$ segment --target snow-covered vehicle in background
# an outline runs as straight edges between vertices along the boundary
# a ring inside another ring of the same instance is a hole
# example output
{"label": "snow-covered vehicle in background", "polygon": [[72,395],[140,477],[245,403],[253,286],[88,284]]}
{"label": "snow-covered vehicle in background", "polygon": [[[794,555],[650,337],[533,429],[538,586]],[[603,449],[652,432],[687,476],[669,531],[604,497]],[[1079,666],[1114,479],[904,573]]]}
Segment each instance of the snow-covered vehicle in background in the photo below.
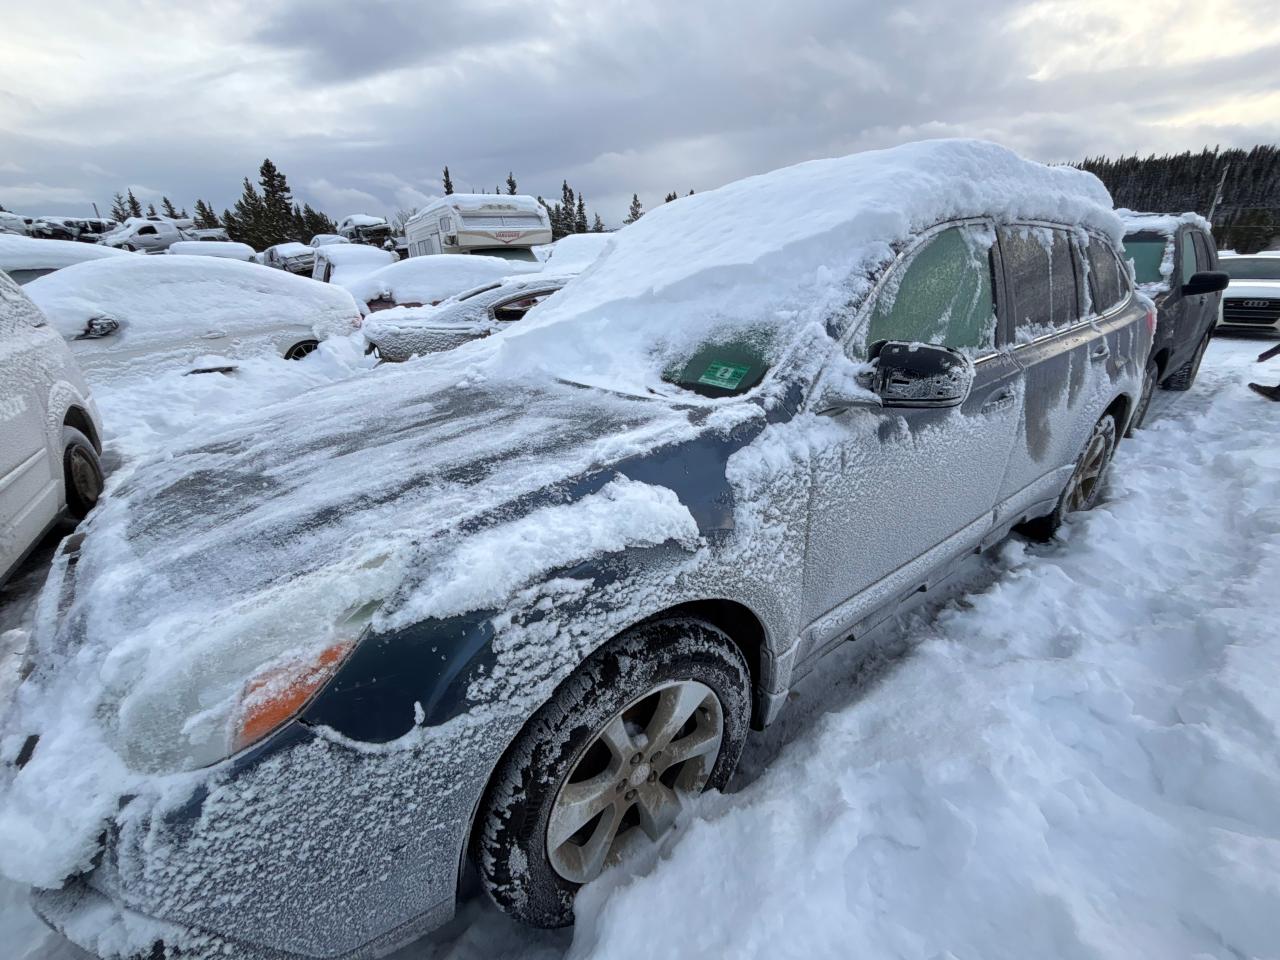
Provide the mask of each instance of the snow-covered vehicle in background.
{"label": "snow-covered vehicle in background", "polygon": [[528,311],[560,290],[573,277],[568,274],[515,276],[467,291],[432,307],[390,309],[366,320],[362,332],[367,342],[385,362],[399,362],[418,356],[452,349],[464,343],[494,334],[522,319]]}
{"label": "snow-covered vehicle in background", "polygon": [[1219,329],[1224,332],[1254,334],[1280,334],[1280,250],[1247,255],[1222,256],[1221,269],[1231,278],[1225,293]]}
{"label": "snow-covered vehicle in background", "polygon": [[311,277],[322,282],[348,285],[374,271],[400,261],[395,253],[376,247],[353,243],[323,244],[314,248],[314,259]]}
{"label": "snow-covered vehicle in background", "polygon": [[347,238],[339,234],[318,234],[311,237],[307,245],[313,248],[333,244],[338,244],[351,243]]}
{"label": "snow-covered vehicle in background", "polygon": [[0,237],[0,270],[7,274],[18,284],[23,285],[42,276],[72,265],[93,260],[133,256],[126,251],[62,240],[44,240],[31,237],[4,235]]}
{"label": "snow-covered vehicle in background", "polygon": [[255,252],[252,247],[244,243],[229,241],[195,240],[180,240],[169,245],[164,252],[170,255],[212,257],[250,262],[254,260]]}
{"label": "snow-covered vehicle in background", "polygon": [[195,227],[183,230],[184,235],[191,240],[211,242],[230,242],[230,236],[224,227],[201,228]]}
{"label": "snow-covered vehicle in background", "polygon": [[1170,390],[1190,390],[1221,312],[1221,291],[1227,287],[1228,277],[1219,271],[1216,245],[1209,222],[1195,213],[1173,214],[1143,213],[1119,210],[1125,225],[1124,249],[1126,257],[1132,261],[1137,287],[1156,303],[1158,320],[1141,402],[1132,423],[1135,428],[1142,425],[1156,386]]}
{"label": "snow-covered vehicle in background", "polygon": [[26,217],[6,211],[0,210],[0,233],[29,236],[35,218]]}
{"label": "snow-covered vehicle in background", "polygon": [[79,237],[79,229],[72,218],[50,217],[39,217],[34,220],[29,229],[30,237],[41,239],[49,239],[72,242],[77,241]]}
{"label": "snow-covered vehicle in background", "polygon": [[515,260],[536,261],[532,247],[552,242],[552,232],[546,208],[533,197],[519,195],[455,194],[439,198],[418,211],[406,222],[405,231],[409,257],[437,254],[478,254]]}
{"label": "snow-covered vehicle in background", "polygon": [[431,306],[480,285],[494,283],[510,275],[538,271],[539,265],[483,256],[463,257],[439,255],[406,259],[384,265],[373,271],[357,275],[340,276],[334,281],[346,287],[356,299],[370,311],[377,311],[399,306],[404,307]]}
{"label": "snow-covered vehicle in background", "polygon": [[389,243],[394,243],[392,227],[385,218],[366,214],[355,214],[345,217],[338,225],[338,234],[351,243],[361,244],[383,248]]}
{"label": "snow-covered vehicle in background", "polygon": [[870,645],[895,615],[945,593],[960,561],[1025,522],[1046,531],[1097,502],[1110,458],[1138,400],[1154,321],[1119,259],[1122,226],[1100,181],[1081,170],[1033,164],[989,143],[938,140],[782,169],[660,207],[618,234],[593,266],[511,330],[417,364],[382,366],[370,376],[278,404],[199,447],[139,465],[52,566],[46,595],[64,599],[32,638],[40,667],[21,688],[9,742],[26,746],[0,797],[0,820],[23,842],[0,846],[0,870],[31,885],[43,918],[88,948],[251,957],[373,956],[450,919],[468,857],[492,898],[513,917],[545,927],[571,922],[574,894],[607,865],[667,835],[689,797],[727,784],[748,732],[779,717],[793,681],[839,644]]}
{"label": "snow-covered vehicle in background", "polygon": [[94,507],[103,488],[103,473],[98,458],[101,448],[101,424],[91,392],[64,341],[37,308],[10,279],[0,273],[0,420],[3,424],[3,440],[0,444],[0,586],[48,530],[64,515],[79,521]]}
{"label": "snow-covered vehicle in background", "polygon": [[90,379],[125,374],[149,374],[175,368],[191,371],[232,367],[236,358],[268,353],[296,360],[311,352],[323,338],[350,334],[361,325],[357,306],[345,290],[238,260],[187,256],[138,257],[85,262],[34,281],[25,288],[69,346]]}
{"label": "snow-covered vehicle in background", "polygon": [[105,246],[152,254],[164,252],[171,244],[188,238],[182,229],[174,222],[164,218],[130,218],[114,230],[102,236],[99,242]]}
{"label": "snow-covered vehicle in background", "polygon": [[267,266],[300,275],[310,276],[314,268],[315,260],[315,251],[313,247],[297,242],[287,242],[269,247],[262,252],[262,263]]}

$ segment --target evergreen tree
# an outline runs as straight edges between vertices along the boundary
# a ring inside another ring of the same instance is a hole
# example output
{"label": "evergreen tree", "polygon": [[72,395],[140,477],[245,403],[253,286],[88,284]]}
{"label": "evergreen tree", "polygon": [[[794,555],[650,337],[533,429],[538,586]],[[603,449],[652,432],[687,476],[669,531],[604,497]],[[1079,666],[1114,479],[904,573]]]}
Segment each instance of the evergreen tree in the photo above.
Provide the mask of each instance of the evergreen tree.
{"label": "evergreen tree", "polygon": [[690,189],[687,195],[688,196],[693,196],[696,192],[692,189]]}
{"label": "evergreen tree", "polygon": [[508,195],[517,195],[517,184],[512,172],[509,172],[506,182]]}
{"label": "evergreen tree", "polygon": [[116,192],[113,197],[113,202],[111,212],[111,217],[118,222],[122,223],[130,214],[125,198],[121,193]]}
{"label": "evergreen tree", "polygon": [[167,196],[162,196],[162,210],[164,215],[172,219],[177,219],[181,216],[178,211],[174,206]]}
{"label": "evergreen tree", "polygon": [[275,244],[300,240],[300,224],[294,215],[294,204],[286,177],[267,157],[261,164],[259,174],[259,185],[261,189],[261,217],[257,231],[262,246],[254,246],[259,251]]}
{"label": "evergreen tree", "polygon": [[128,215],[132,217],[143,217],[143,211],[140,203],[135,196],[131,188],[127,191],[127,203]]}
{"label": "evergreen tree", "polygon": [[579,192],[576,207],[573,233],[586,233],[589,229],[585,204],[584,195]]}
{"label": "evergreen tree", "polygon": [[198,198],[195,204],[194,224],[197,228],[205,229],[221,228],[222,224],[211,205]]}
{"label": "evergreen tree", "polygon": [[596,233],[601,233],[605,232],[605,226],[599,214],[596,212],[591,228],[591,232]]}
{"label": "evergreen tree", "polygon": [[633,194],[633,198],[630,205],[628,215],[623,221],[624,225],[634,223],[643,216],[644,212],[643,207],[638,198],[638,194]]}
{"label": "evergreen tree", "polygon": [[679,198],[676,192],[669,192],[664,198],[664,203],[668,203]]}
{"label": "evergreen tree", "polygon": [[443,170],[443,189],[445,195],[450,195],[454,193],[454,187],[447,164]]}
{"label": "evergreen tree", "polygon": [[242,196],[236,201],[234,211],[225,211],[222,218],[224,226],[232,240],[249,244],[256,250],[261,250],[272,243],[263,243],[264,235],[263,225],[265,220],[263,199],[249,178],[245,177],[242,182]]}

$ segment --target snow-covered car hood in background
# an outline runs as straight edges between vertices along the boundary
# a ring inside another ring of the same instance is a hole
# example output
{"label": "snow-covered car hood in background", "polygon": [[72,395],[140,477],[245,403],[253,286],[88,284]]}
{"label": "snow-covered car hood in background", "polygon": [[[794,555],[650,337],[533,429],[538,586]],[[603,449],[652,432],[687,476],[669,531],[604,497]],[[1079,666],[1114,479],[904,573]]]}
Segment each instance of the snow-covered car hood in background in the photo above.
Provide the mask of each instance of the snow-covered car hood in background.
{"label": "snow-covered car hood in background", "polygon": [[340,281],[360,303],[365,303],[386,298],[398,303],[433,304],[480,285],[499,281],[510,275],[538,272],[540,264],[480,255],[437,254],[413,257],[393,263],[349,281],[344,278]]}

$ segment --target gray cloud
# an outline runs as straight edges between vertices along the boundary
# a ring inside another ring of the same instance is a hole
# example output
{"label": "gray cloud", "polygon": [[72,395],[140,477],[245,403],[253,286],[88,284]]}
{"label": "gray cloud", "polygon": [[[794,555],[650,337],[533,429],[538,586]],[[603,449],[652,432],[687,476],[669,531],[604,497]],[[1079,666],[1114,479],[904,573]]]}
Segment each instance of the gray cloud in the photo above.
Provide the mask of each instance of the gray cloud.
{"label": "gray cloud", "polygon": [[[791,0],[787,4],[659,1],[643,4],[557,0],[517,6],[492,3],[307,3],[203,12],[210,46],[195,57],[185,50],[140,82],[111,67],[121,57],[93,62],[98,79],[54,104],[42,91],[38,70],[10,77],[0,54],[0,88],[14,89],[8,109],[0,99],[0,156],[24,173],[0,171],[0,204],[8,188],[23,185],[21,208],[34,212],[68,212],[90,196],[104,202],[127,182],[148,184],[189,207],[198,195],[222,208],[238,196],[240,180],[267,154],[289,175],[297,195],[341,217],[352,204],[387,213],[438,192],[440,168],[447,163],[459,188],[492,189],[513,169],[523,190],[554,197],[566,177],[609,222],[618,223],[634,191],[650,206],[669,190],[708,189],[729,180],[801,160],[932,136],[979,136],[996,139],[1038,159],[1061,161],[1103,152],[1145,152],[1274,141],[1280,134],[1280,112],[1242,105],[1280,90],[1280,32],[1213,44],[1192,0],[1164,0],[1161,32],[1125,25],[1102,0],[991,1],[978,13],[948,0],[912,0],[894,7],[865,0]],[[1229,0],[1221,20],[1262,12],[1257,0]]]}

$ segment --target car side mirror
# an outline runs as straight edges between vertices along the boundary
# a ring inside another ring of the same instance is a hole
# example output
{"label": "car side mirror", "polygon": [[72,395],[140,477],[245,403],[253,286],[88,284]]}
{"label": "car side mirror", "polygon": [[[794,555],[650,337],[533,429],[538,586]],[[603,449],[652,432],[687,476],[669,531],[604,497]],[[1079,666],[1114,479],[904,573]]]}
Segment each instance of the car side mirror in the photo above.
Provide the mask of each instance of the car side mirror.
{"label": "car side mirror", "polygon": [[886,341],[872,348],[872,357],[876,365],[872,380],[872,389],[880,397],[884,407],[950,407],[959,405],[968,397],[975,375],[973,362],[959,350],[937,345],[891,341]]}
{"label": "car side mirror", "polygon": [[103,338],[111,335],[118,331],[120,326],[117,321],[109,317],[94,317],[87,322],[84,332],[75,337],[76,340],[97,339]]}
{"label": "car side mirror", "polygon": [[1230,277],[1227,273],[1219,271],[1201,271],[1193,274],[1181,289],[1182,294],[1186,296],[1209,294],[1219,292],[1226,289],[1230,281]]}

